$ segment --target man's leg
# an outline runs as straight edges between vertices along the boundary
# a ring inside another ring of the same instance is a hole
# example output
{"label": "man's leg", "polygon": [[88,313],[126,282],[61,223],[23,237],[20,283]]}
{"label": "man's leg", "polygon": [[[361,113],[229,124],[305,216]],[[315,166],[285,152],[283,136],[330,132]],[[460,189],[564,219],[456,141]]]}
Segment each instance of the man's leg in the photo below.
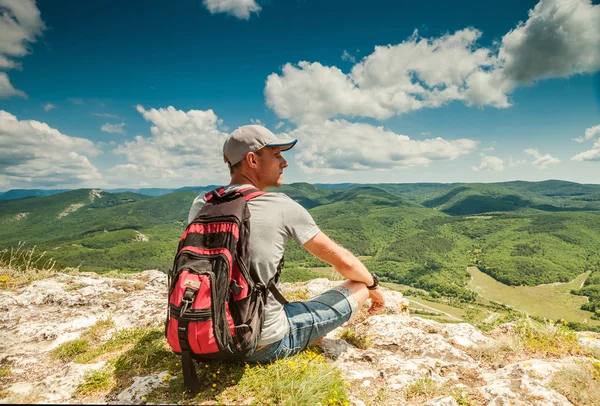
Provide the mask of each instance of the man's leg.
{"label": "man's leg", "polygon": [[347,280],[341,284],[313,298],[303,302],[293,302],[286,304],[284,308],[290,324],[290,330],[280,342],[274,343],[260,350],[248,360],[252,362],[269,362],[275,359],[288,357],[301,351],[347,321],[362,307],[369,295],[368,290],[363,283]]}

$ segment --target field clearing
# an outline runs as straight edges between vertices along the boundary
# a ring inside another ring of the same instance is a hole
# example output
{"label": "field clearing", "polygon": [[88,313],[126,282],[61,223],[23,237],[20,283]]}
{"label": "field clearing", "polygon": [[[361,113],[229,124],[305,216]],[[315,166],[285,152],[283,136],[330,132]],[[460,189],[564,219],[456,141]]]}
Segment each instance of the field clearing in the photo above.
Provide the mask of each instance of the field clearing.
{"label": "field clearing", "polygon": [[[417,316],[437,320],[440,318],[449,319],[457,322],[461,321],[465,314],[465,309],[457,308],[446,304],[429,301],[420,297],[418,298],[404,295],[410,301],[409,309],[415,309],[438,312],[442,314],[440,317],[434,316],[417,315]],[[408,289],[412,289],[410,286],[388,282],[383,282],[381,286],[402,292]]]}
{"label": "field clearing", "polygon": [[582,322],[587,319],[588,324],[593,326],[600,325],[600,321],[590,320],[591,313],[579,309],[583,304],[587,302],[587,298],[570,294],[571,289],[579,289],[588,276],[589,272],[580,275],[572,281],[567,283],[557,283],[534,286],[509,286],[497,281],[488,275],[482,272],[476,267],[467,267],[471,277],[469,287],[487,299],[502,303],[529,314],[555,320],[562,319],[569,321]]}

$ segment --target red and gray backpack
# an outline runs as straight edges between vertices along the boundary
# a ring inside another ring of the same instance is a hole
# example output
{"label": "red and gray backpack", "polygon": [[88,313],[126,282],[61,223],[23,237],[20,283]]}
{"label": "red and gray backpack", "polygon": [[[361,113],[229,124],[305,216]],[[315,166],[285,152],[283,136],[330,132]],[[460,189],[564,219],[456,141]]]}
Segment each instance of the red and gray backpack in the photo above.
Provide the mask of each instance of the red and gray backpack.
{"label": "red and gray backpack", "polygon": [[172,269],[168,275],[169,299],[165,333],[168,343],[174,352],[181,355],[184,381],[188,389],[195,392],[200,388],[194,365],[193,359],[243,360],[254,352],[258,344],[267,294],[269,290],[280,303],[288,303],[276,287],[284,259],[279,264],[276,276],[266,284],[261,283],[256,271],[250,267],[248,244],[250,233],[248,201],[265,193],[254,188],[239,189],[227,192],[222,187],[205,194],[206,202],[195,218],[187,227],[181,237]]}

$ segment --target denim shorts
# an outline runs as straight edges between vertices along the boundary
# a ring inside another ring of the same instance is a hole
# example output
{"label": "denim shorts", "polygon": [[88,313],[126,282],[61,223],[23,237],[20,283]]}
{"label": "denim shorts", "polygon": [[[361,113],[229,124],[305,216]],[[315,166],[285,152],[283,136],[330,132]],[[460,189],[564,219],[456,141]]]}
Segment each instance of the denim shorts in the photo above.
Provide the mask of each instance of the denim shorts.
{"label": "denim shorts", "polygon": [[337,286],[309,300],[302,302],[290,302],[283,306],[289,321],[290,329],[282,339],[259,349],[245,361],[257,363],[267,363],[282,358],[291,356],[305,349],[312,343],[349,320],[352,315],[359,309],[356,299],[348,289],[342,286]]}

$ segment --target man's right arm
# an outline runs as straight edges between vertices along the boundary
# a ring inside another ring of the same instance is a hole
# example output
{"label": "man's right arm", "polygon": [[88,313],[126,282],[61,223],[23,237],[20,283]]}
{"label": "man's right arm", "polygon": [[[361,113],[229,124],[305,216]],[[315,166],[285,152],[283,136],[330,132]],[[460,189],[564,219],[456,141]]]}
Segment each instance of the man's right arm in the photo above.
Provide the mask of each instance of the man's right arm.
{"label": "man's right arm", "polygon": [[[363,283],[367,286],[373,285],[374,281],[373,277],[361,261],[349,251],[333,241],[321,231],[302,246],[312,254],[323,261],[328,263],[334,267],[341,275],[350,280]],[[376,311],[383,307],[384,301],[380,288],[368,291],[372,302],[371,310]]]}

